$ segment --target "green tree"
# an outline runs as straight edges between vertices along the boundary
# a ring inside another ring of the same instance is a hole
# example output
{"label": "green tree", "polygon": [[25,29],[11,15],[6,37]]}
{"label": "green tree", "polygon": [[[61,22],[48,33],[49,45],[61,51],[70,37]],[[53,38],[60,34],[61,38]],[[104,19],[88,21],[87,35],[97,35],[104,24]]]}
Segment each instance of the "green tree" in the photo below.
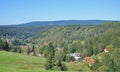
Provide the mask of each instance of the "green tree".
{"label": "green tree", "polygon": [[2,50],[9,51],[11,48],[8,43],[8,42],[2,39],[0,39],[0,50]]}
{"label": "green tree", "polygon": [[102,60],[103,60],[102,64],[108,67],[110,69],[107,71],[112,72],[119,72],[120,70],[120,55],[119,57],[120,54],[119,49],[116,49],[112,50],[112,52],[106,53],[104,54]]}
{"label": "green tree", "polygon": [[61,60],[58,60],[57,64],[56,65],[58,70],[65,71],[67,71],[68,70],[65,64],[66,63],[62,63]]}
{"label": "green tree", "polygon": [[33,44],[32,48],[33,56],[36,56],[35,46]]}
{"label": "green tree", "polygon": [[9,45],[7,41],[5,41],[4,44],[3,50],[9,51],[10,49]]}
{"label": "green tree", "polygon": [[22,49],[20,47],[19,52],[20,53],[22,53]]}
{"label": "green tree", "polygon": [[95,62],[91,67],[90,65],[90,69],[93,71],[96,71],[101,65],[99,60],[96,56],[95,61]]}
{"label": "green tree", "polygon": [[[46,50],[47,48],[46,53],[47,51],[47,57],[46,55],[47,61],[45,67],[46,70],[57,70],[66,71],[67,69],[66,65],[63,63],[61,63],[61,59],[63,58],[62,54],[61,56],[59,52],[56,53],[56,55],[57,53],[56,58],[58,58],[56,63],[55,57],[55,49],[52,43],[50,42],[47,47]],[[60,58],[57,57],[60,56]]]}
{"label": "green tree", "polygon": [[62,60],[62,61],[66,61],[66,55],[68,52],[68,46],[67,42],[62,42],[61,46],[63,49],[62,57],[63,55]]}
{"label": "green tree", "polygon": [[0,39],[0,50],[2,50],[4,46],[3,41],[4,40]]}
{"label": "green tree", "polygon": [[47,51],[46,49],[47,53],[47,58],[46,56],[47,60],[45,67],[46,70],[53,70],[53,69],[55,65],[55,57],[54,59],[55,53],[55,49],[52,43],[50,42],[47,47]]}
{"label": "green tree", "polygon": [[31,53],[29,46],[27,50],[27,55],[30,55],[30,51]]}

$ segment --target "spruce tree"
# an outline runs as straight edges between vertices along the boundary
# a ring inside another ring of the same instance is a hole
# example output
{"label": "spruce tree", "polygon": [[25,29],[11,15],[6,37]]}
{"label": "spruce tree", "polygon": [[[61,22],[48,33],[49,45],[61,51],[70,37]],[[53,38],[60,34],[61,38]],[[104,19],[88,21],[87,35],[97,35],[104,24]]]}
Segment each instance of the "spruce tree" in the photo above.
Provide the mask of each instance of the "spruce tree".
{"label": "spruce tree", "polygon": [[66,71],[67,69],[66,65],[63,63],[61,63],[61,59],[57,61],[55,59],[55,49],[52,43],[49,43],[46,49],[46,52],[47,56],[46,54],[47,61],[45,67],[46,70],[57,70]]}
{"label": "spruce tree", "polygon": [[30,55],[30,48],[28,48],[27,51],[27,55]]}
{"label": "spruce tree", "polygon": [[5,41],[4,44],[3,50],[9,51],[10,49],[9,45],[7,41]]}
{"label": "spruce tree", "polygon": [[3,42],[2,38],[1,40],[0,38],[0,50],[2,50],[4,45]]}
{"label": "spruce tree", "polygon": [[35,46],[33,44],[32,48],[33,56],[36,56]]}
{"label": "spruce tree", "polygon": [[47,52],[47,58],[46,56],[47,60],[45,67],[46,70],[50,70],[51,69],[52,70],[55,65],[55,60],[54,55],[55,57],[55,51],[54,47],[52,43],[49,43],[47,47],[46,54]]}

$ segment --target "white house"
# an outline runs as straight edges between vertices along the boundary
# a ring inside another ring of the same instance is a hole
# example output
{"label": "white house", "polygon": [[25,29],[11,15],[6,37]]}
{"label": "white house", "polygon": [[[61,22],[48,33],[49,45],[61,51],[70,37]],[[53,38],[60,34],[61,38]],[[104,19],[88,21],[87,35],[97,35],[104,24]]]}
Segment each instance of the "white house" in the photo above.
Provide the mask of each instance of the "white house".
{"label": "white house", "polygon": [[71,54],[72,58],[73,56],[75,60],[79,60],[81,57],[80,58],[80,53],[75,53]]}

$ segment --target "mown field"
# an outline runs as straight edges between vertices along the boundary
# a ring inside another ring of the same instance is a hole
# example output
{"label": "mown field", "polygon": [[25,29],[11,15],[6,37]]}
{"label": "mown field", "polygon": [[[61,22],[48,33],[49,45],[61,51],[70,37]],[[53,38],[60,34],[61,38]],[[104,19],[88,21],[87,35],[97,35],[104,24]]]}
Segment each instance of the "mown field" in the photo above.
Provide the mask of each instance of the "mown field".
{"label": "mown field", "polygon": [[[4,51],[0,51],[0,72],[57,72],[59,71],[54,71],[46,70],[44,69],[44,65],[46,61],[45,58],[41,57],[30,56],[17,53],[8,52]],[[85,66],[83,62],[82,61],[80,62],[76,63],[78,64],[66,63],[68,70],[68,72],[77,72],[75,71],[80,72],[90,72],[89,68]]]}

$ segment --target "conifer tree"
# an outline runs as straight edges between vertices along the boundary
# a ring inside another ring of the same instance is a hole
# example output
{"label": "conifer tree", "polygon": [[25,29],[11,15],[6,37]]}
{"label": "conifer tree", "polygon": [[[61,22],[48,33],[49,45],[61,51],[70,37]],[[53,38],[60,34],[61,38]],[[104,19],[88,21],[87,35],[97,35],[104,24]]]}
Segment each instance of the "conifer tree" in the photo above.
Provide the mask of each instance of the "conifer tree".
{"label": "conifer tree", "polygon": [[30,55],[30,48],[28,48],[27,51],[27,55]]}
{"label": "conifer tree", "polygon": [[54,47],[52,43],[49,43],[47,47],[46,54],[47,52],[47,58],[46,56],[47,60],[45,67],[46,71],[47,70],[51,69],[52,70],[55,65],[55,60],[54,55],[55,57],[55,51]]}
{"label": "conifer tree", "polygon": [[10,49],[9,45],[7,41],[5,41],[4,44],[3,50],[9,51]]}

